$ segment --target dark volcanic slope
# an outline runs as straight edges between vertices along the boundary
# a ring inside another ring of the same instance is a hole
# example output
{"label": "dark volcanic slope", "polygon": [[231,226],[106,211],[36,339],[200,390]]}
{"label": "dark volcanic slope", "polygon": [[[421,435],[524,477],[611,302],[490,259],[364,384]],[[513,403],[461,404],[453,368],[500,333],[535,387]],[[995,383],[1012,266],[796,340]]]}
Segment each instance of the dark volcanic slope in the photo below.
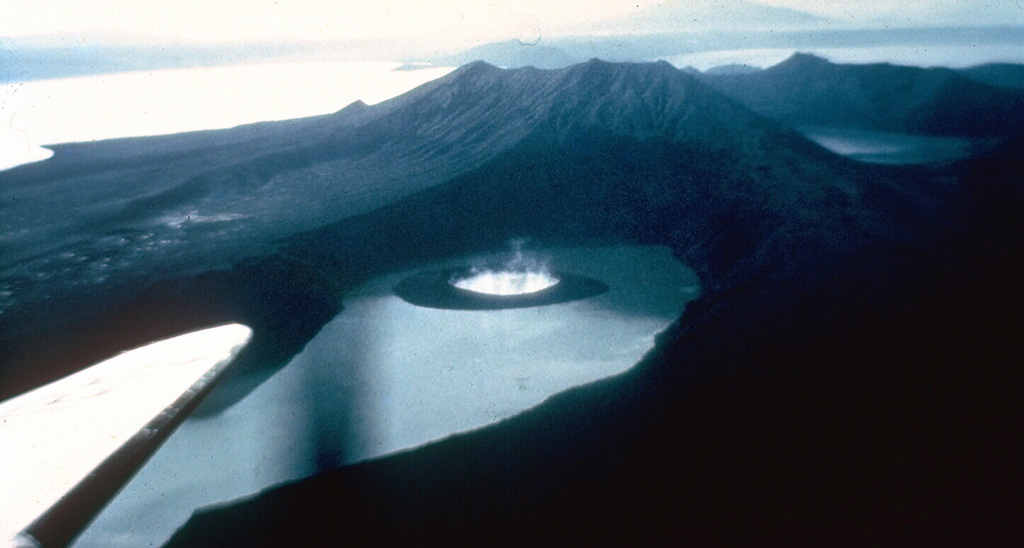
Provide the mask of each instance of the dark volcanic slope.
{"label": "dark volcanic slope", "polygon": [[994,87],[969,79],[953,70],[937,68],[927,69],[886,64],[852,65],[834,64],[809,54],[796,54],[789,59],[764,71],[747,74],[706,74],[701,77],[704,82],[760,113],[792,125],[813,124],[907,133],[968,136],[1006,136],[1015,134],[1024,124],[1024,95],[1020,91]]}

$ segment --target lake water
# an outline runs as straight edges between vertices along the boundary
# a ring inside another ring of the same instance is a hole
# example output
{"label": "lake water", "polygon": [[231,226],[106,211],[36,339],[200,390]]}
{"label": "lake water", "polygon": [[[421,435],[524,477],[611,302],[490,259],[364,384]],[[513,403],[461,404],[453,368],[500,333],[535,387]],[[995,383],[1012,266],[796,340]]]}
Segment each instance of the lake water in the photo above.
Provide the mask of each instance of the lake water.
{"label": "lake water", "polygon": [[245,496],[275,484],[308,476],[321,469],[389,454],[494,423],[537,405],[555,393],[629,370],[654,345],[654,336],[672,322],[699,292],[696,275],[677,261],[666,247],[608,247],[545,250],[538,255],[552,270],[594,278],[610,286],[607,292],[587,299],[531,308],[485,311],[443,310],[415,306],[393,295],[392,286],[411,274],[436,268],[478,264],[501,256],[473,257],[383,277],[356,288],[344,299],[345,310],[323,328],[291,362],[240,402],[219,415],[188,419],[76,542],[77,547],[143,546],[163,543],[195,508]]}
{"label": "lake water", "polygon": [[958,137],[917,135],[856,129],[814,126],[804,126],[797,129],[811,140],[835,153],[865,162],[883,164],[911,164],[955,161],[968,158],[985,148],[993,146],[999,140],[969,139]]}

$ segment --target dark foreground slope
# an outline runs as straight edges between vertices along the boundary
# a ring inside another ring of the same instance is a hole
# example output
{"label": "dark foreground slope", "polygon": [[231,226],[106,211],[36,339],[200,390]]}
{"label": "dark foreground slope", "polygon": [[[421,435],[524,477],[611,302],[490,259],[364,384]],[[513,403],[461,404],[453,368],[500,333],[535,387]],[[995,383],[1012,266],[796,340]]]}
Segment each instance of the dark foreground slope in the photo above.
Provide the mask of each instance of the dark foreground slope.
{"label": "dark foreground slope", "polygon": [[1006,136],[1015,134],[1024,123],[1024,95],[1018,90],[995,87],[971,79],[953,70],[941,68],[923,68],[882,64],[852,65],[835,64],[809,54],[796,54],[786,61],[762,71],[745,74],[702,74],[702,81],[760,113],[791,125],[823,125],[903,133],[976,137]]}
{"label": "dark foreground slope", "polygon": [[[790,269],[768,268],[759,276],[708,294],[662,337],[658,348],[628,374],[559,395],[536,409],[486,430],[455,437],[416,451],[327,473],[232,505],[199,513],[171,542],[172,546],[251,546],[351,544],[680,544],[763,544],[775,540],[818,545],[1019,539],[1024,443],[1019,435],[1024,286],[1019,275],[1024,264],[1024,193],[1018,140],[993,157],[963,168],[941,214],[943,228],[907,242],[877,237],[822,262],[799,251],[785,257]],[[916,199],[889,198],[879,212],[910,229],[921,220]],[[786,243],[775,241],[764,250],[769,255]]]}

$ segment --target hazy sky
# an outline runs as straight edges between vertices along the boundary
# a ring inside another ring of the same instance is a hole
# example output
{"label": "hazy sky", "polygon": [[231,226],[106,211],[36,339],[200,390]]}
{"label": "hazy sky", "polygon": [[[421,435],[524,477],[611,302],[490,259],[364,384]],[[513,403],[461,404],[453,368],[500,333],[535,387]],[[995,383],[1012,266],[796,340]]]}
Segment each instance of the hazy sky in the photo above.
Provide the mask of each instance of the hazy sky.
{"label": "hazy sky", "polygon": [[965,24],[1024,25],[1024,1],[1020,0],[846,0],[840,1],[818,0],[755,0],[756,3],[805,11],[852,24],[874,20],[917,26],[947,25],[954,26]]}
{"label": "hazy sky", "polygon": [[[320,0],[3,0],[0,4],[0,37],[77,33],[80,41],[87,32],[125,33],[177,40],[236,41],[271,40],[420,39],[452,44],[468,44],[513,38],[528,40],[544,35],[570,34],[597,26],[609,32],[641,32],[645,29],[615,23],[630,17],[664,11],[693,9],[702,14],[714,13],[718,5],[731,4],[731,13],[743,13],[735,7],[743,0],[625,0],[520,0],[504,1],[448,0],[440,3],[404,0],[352,1]],[[842,26],[907,26],[1007,24],[1024,26],[1024,0],[846,0],[840,3],[823,0],[747,0],[752,3],[798,10],[831,19],[831,24]],[[720,19],[716,24],[729,25],[733,21]]]}

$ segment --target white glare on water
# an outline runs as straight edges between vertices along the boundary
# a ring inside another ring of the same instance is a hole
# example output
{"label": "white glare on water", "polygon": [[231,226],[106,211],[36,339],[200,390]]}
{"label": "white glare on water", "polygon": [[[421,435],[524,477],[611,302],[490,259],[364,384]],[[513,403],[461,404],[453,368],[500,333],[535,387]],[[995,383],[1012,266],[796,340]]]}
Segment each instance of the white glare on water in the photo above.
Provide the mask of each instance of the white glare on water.
{"label": "white glare on water", "polygon": [[559,280],[546,271],[529,271],[525,272],[484,270],[474,273],[467,277],[455,281],[453,285],[459,288],[480,293],[499,295],[516,295],[534,293],[555,285]]}
{"label": "white glare on water", "polygon": [[514,256],[499,269],[494,269],[474,267],[467,276],[451,280],[452,285],[461,289],[491,295],[520,295],[538,292],[553,286],[559,282],[559,278],[550,273],[546,265],[523,253],[524,240],[517,239],[512,241]]}
{"label": "white glare on water", "polygon": [[0,170],[48,158],[52,153],[40,146],[51,144],[224,128],[261,121],[278,120],[332,113],[357,100],[372,104],[388,99],[448,73],[452,67],[440,67],[411,71],[394,70],[400,62],[351,61],[343,62],[272,63],[146,71],[0,84]]}

